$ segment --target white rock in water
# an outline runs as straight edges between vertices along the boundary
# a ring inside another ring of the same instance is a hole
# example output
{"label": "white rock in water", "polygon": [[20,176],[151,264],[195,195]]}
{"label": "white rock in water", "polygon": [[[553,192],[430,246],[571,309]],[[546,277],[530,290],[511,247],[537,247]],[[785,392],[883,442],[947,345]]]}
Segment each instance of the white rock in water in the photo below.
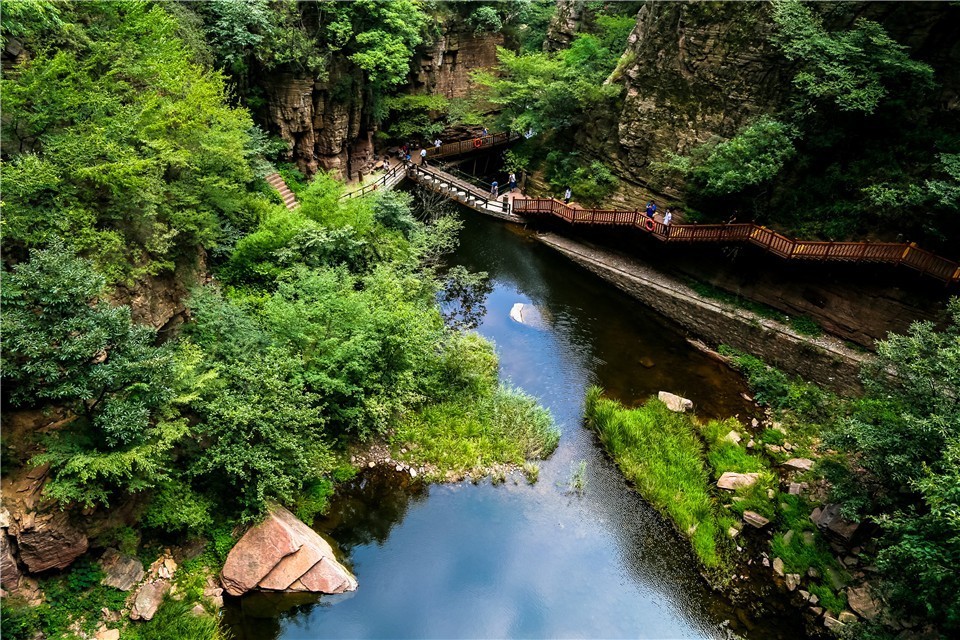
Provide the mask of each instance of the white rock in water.
{"label": "white rock in water", "polygon": [[660,391],[658,394],[658,399],[664,403],[670,411],[679,412],[684,412],[693,408],[693,404],[691,400],[679,396],[665,391]]}
{"label": "white rock in water", "polygon": [[541,312],[533,305],[522,303],[515,303],[510,310],[510,318],[517,322],[531,327],[540,329],[545,327],[546,322]]}

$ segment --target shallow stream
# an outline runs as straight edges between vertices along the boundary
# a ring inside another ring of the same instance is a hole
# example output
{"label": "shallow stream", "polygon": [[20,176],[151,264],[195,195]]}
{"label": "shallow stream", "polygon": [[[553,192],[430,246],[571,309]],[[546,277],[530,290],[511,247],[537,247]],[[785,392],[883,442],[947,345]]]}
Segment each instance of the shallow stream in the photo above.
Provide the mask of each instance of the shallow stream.
{"label": "shallow stream", "polygon": [[[503,378],[538,398],[554,415],[563,435],[558,449],[541,467],[539,482],[531,486],[518,474],[499,487],[489,483],[424,486],[404,476],[379,473],[359,477],[337,500],[330,515],[315,525],[337,542],[360,584],[357,592],[337,597],[250,596],[227,603],[226,618],[237,639],[352,638],[674,638],[727,637],[731,631],[749,638],[803,637],[797,625],[771,617],[744,626],[739,613],[701,579],[687,544],[622,478],[581,420],[584,392],[594,382],[626,404],[636,404],[664,389],[692,399],[701,417],[747,415],[751,408],[740,398],[744,382],[721,364],[691,347],[676,329],[637,302],[561,257],[521,230],[464,209],[465,227],[454,263],[489,272],[493,286],[479,332],[496,342]],[[519,323],[509,317],[516,303],[534,305],[544,320],[537,328]],[[569,489],[570,478],[581,461],[586,461],[586,488],[581,496]]]}

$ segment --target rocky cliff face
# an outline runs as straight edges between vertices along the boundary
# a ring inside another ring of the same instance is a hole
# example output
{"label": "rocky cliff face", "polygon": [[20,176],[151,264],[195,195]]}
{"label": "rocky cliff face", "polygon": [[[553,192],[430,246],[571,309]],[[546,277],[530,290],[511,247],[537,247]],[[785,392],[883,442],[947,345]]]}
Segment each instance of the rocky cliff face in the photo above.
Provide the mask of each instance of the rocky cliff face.
{"label": "rocky cliff face", "polygon": [[[789,98],[794,70],[768,40],[774,28],[768,3],[653,2],[642,6],[613,80],[625,87],[621,109],[598,119],[581,134],[580,147],[608,164],[622,181],[621,196],[633,202],[653,196],[669,199],[678,197],[677,185],[661,184],[651,166],[671,154],[682,154],[713,137],[729,138],[759,115],[779,111]],[[897,41],[906,45],[914,56],[934,66],[940,86],[943,110],[960,110],[960,7],[945,7],[943,3],[872,3],[825,4],[817,7],[829,29],[847,28],[860,17],[879,22]]]}
{"label": "rocky cliff face", "polygon": [[493,67],[497,64],[496,49],[504,44],[504,37],[498,33],[486,33],[477,35],[468,30],[464,30],[461,25],[453,24],[444,29],[444,34],[433,44],[423,49],[413,67],[410,88],[413,92],[440,95],[451,99],[468,97],[475,86],[470,76],[473,71]]}
{"label": "rocky cliff face", "polygon": [[544,51],[556,51],[567,47],[573,40],[579,30],[582,21],[584,8],[584,0],[558,0],[556,4],[556,11],[551,19],[543,46]]}
{"label": "rocky cliff face", "polygon": [[761,3],[652,3],[642,6],[620,62],[620,81],[626,89],[622,108],[614,121],[602,122],[584,132],[584,146],[605,159],[623,182],[624,192],[635,194],[637,199],[647,198],[651,191],[663,191],[672,197],[678,194],[656,183],[650,164],[665,159],[668,153],[683,153],[713,137],[730,138],[753,117],[774,110],[784,99],[792,77],[780,56],[767,41],[772,29],[768,5]]}
{"label": "rocky cliff face", "polygon": [[[358,171],[365,171],[376,161],[372,135],[376,129],[369,112],[362,75],[346,61],[340,59],[333,64],[328,82],[318,82],[311,78],[282,74],[264,79],[269,128],[282,137],[290,146],[289,157],[306,176],[321,170],[331,170],[343,177],[355,177]],[[444,26],[441,36],[433,43],[421,49],[416,60],[412,62],[408,91],[441,95],[450,98],[463,98],[470,94],[473,84],[470,75],[472,71],[494,66],[496,62],[496,48],[504,43],[501,34],[475,35],[461,24],[452,23]]]}
{"label": "rocky cliff face", "polygon": [[269,124],[290,146],[289,157],[305,175],[311,175],[320,170],[333,170],[343,176],[353,176],[372,152],[368,136],[359,137],[363,124],[363,89],[360,77],[350,69],[346,63],[333,65],[328,82],[318,82],[313,79],[282,74],[266,79],[264,85],[267,101]]}

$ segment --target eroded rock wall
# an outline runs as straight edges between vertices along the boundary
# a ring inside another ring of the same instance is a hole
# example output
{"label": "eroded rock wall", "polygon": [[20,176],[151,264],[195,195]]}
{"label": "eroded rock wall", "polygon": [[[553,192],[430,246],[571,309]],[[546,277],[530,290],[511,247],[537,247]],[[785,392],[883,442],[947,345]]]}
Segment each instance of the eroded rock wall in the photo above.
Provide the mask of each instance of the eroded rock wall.
{"label": "eroded rock wall", "polygon": [[267,99],[267,113],[270,128],[288,143],[290,160],[306,175],[312,175],[321,170],[332,170],[343,177],[352,176],[370,160],[369,135],[360,136],[361,130],[365,129],[363,120],[364,115],[363,88],[359,75],[342,63],[331,68],[329,81],[321,82],[308,77],[300,77],[290,74],[280,74],[264,79],[264,88]]}
{"label": "eroded rock wall", "polygon": [[669,185],[657,183],[651,164],[666,159],[670,153],[683,154],[713,137],[730,138],[753,117],[773,111],[784,102],[792,75],[781,56],[768,41],[772,26],[767,3],[648,3],[641,8],[614,80],[625,87],[623,106],[614,119],[600,120],[583,132],[582,146],[608,163],[623,183],[623,190],[640,200],[658,193],[676,198],[680,194]]}
{"label": "eroded rock wall", "polygon": [[[341,177],[352,178],[370,169],[377,159],[373,139],[376,128],[370,113],[362,74],[347,61],[335,59],[329,71],[329,79],[325,81],[289,74],[278,74],[262,79],[267,102],[265,114],[269,128],[288,143],[288,158],[306,175],[332,170]],[[498,33],[475,34],[461,23],[455,21],[444,26],[436,41],[421,48],[412,64],[407,92],[440,95],[453,99],[467,97],[474,89],[471,72],[496,66],[496,48],[504,44],[503,36]]]}
{"label": "eroded rock wall", "polygon": [[[619,200],[637,202],[652,197],[678,202],[682,185],[659,178],[653,164],[675,154],[682,155],[711,138],[728,139],[761,114],[775,114],[788,106],[795,70],[770,41],[774,28],[769,2],[649,2],[642,6],[617,70],[609,80],[625,87],[622,107],[598,115],[580,134],[578,142],[583,151],[608,164],[621,181]],[[845,2],[814,5],[829,30],[849,28],[860,17],[880,23],[894,39],[906,46],[914,57],[934,66],[942,111],[960,111],[960,8],[934,2]]]}
{"label": "eroded rock wall", "polygon": [[424,48],[418,57],[418,63],[414,65],[410,85],[412,92],[440,95],[450,99],[464,98],[470,96],[476,85],[471,78],[472,71],[491,68],[497,65],[496,48],[504,45],[504,39],[501,33],[475,34],[471,31],[463,29],[462,25],[453,24],[444,29],[443,35],[434,43]]}

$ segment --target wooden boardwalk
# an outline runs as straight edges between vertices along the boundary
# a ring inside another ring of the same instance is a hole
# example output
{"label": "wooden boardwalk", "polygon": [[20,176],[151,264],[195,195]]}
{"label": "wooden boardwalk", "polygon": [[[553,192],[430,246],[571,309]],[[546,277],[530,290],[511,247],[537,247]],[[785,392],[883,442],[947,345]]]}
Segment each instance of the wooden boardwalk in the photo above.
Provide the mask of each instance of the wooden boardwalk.
{"label": "wooden boardwalk", "polygon": [[408,165],[406,175],[421,186],[441,194],[479,212],[497,217],[504,220],[519,223],[525,223],[525,219],[512,213],[510,204],[506,195],[502,195],[497,198],[492,198],[491,194],[474,185],[441,170],[436,168],[417,165]]}
{"label": "wooden boardwalk", "polygon": [[572,225],[591,226],[615,226],[636,229],[666,243],[683,242],[746,242],[784,259],[839,262],[882,263],[907,266],[929,276],[951,283],[960,283],[960,263],[937,255],[918,247],[913,243],[863,242],[834,242],[795,240],[762,226],[751,223],[717,224],[682,224],[666,225],[661,222],[647,218],[643,212],[633,211],[574,208],[554,199],[515,198],[513,202],[513,214],[531,218],[547,216],[558,218]]}
{"label": "wooden boardwalk", "polygon": [[490,149],[508,144],[521,138],[520,134],[510,133],[495,133],[485,136],[481,136],[476,138],[443,144],[439,147],[431,146],[427,149],[427,158],[430,159],[456,156]]}
{"label": "wooden boardwalk", "polygon": [[403,164],[399,164],[390,169],[385,174],[375,181],[358,189],[342,194],[340,199],[348,199],[365,195],[373,192],[391,189],[406,177],[406,169]]}
{"label": "wooden boardwalk", "polygon": [[[409,163],[396,165],[373,183],[342,195],[343,199],[356,197],[380,190],[388,190],[406,178],[479,212],[512,222],[524,223],[537,218],[550,217],[578,226],[608,226],[635,229],[665,243],[715,242],[720,243],[742,242],[756,246],[782,259],[833,262],[880,263],[905,266],[948,283],[960,283],[960,263],[919,248],[915,243],[865,242],[835,242],[795,240],[760,225],[749,223],[713,224],[667,224],[648,218],[641,211],[586,209],[571,206],[552,198],[513,198],[512,203],[502,195],[495,200],[483,189],[439,169]],[[427,149],[429,158],[452,157],[501,146],[517,140],[520,136],[508,133],[497,133],[483,137],[445,144]],[[285,205],[292,209],[299,205],[278,174],[273,174],[266,179],[282,193]]]}

